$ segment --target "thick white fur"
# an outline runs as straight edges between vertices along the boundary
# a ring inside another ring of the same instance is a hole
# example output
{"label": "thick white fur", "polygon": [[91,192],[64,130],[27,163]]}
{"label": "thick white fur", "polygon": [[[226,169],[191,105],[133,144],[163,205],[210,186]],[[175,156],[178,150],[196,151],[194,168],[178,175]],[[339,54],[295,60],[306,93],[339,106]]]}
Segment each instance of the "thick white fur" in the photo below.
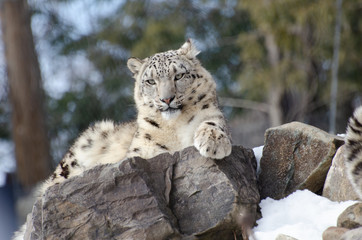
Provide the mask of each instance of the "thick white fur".
{"label": "thick white fur", "polygon": [[346,158],[347,172],[349,178],[360,198],[362,201],[362,105],[355,110],[353,115],[350,119],[348,124],[346,138],[346,155],[345,153]]}

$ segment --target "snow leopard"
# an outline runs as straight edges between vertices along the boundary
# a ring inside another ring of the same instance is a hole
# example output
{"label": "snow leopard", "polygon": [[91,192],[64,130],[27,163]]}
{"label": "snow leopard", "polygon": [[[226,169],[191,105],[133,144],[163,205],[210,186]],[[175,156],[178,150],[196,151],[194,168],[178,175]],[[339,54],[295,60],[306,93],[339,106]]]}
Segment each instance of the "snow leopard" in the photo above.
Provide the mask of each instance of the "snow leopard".
{"label": "snow leopard", "polygon": [[347,174],[356,192],[362,201],[362,106],[359,106],[354,112],[352,116],[349,120],[347,128],[345,142],[346,146],[345,157],[346,158]]}
{"label": "snow leopard", "polygon": [[[134,92],[134,99],[137,110],[137,117],[135,121],[120,124],[107,120],[96,123],[83,132],[71,147],[48,180],[42,186],[40,192],[44,193],[48,187],[80,174],[86,170],[100,164],[116,163],[128,158],[137,157],[148,159],[165,152],[172,153],[194,145],[202,156],[214,159],[222,159],[231,153],[232,146],[231,137],[223,114],[219,107],[216,92],[216,83],[211,75],[201,64],[197,57],[199,53],[193,42],[189,39],[179,49],[158,53],[144,59],[130,58],[126,64],[132,73],[135,81]],[[22,239],[21,233],[14,239]]]}

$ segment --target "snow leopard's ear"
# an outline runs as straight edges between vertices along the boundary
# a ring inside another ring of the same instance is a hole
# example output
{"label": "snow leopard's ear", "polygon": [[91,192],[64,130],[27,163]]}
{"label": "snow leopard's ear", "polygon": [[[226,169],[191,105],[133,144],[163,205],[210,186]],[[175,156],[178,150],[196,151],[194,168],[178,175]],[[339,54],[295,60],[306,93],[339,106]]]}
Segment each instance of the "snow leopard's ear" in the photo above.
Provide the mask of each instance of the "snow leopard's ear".
{"label": "snow leopard's ear", "polygon": [[191,39],[188,39],[181,47],[181,48],[177,50],[178,53],[185,56],[190,59],[193,59],[201,52],[197,50],[193,43]]}
{"label": "snow leopard's ear", "polygon": [[134,75],[134,77],[138,74],[141,68],[143,63],[145,62],[137,58],[132,57],[128,59],[127,64],[127,65],[130,70]]}

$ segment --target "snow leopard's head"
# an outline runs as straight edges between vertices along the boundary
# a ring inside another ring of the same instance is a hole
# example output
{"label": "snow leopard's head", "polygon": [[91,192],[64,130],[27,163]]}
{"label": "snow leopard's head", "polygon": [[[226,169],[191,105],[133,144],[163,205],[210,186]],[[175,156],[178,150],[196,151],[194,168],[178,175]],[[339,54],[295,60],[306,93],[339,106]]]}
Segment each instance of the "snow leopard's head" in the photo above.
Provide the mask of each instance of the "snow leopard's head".
{"label": "snow leopard's head", "polygon": [[200,64],[196,57],[199,52],[194,46],[191,40],[187,40],[178,50],[171,50],[166,52],[158,53],[150,57],[141,60],[137,58],[130,58],[127,64],[133,75],[136,81],[135,92],[135,100],[138,107],[145,106],[161,112],[163,117],[167,119],[176,117],[180,114],[183,107],[187,100],[185,100],[192,92],[190,88],[196,77],[197,73],[197,69]]}

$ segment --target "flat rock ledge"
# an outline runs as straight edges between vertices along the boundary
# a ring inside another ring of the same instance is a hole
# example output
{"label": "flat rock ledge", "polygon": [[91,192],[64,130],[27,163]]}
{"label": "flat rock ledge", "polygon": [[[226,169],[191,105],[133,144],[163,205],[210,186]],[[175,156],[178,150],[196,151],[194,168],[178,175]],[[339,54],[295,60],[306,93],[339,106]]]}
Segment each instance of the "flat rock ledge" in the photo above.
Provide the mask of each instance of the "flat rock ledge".
{"label": "flat rock ledge", "polygon": [[32,212],[28,217],[25,239],[152,239],[247,239],[246,234],[247,230],[253,227],[256,216],[256,210],[260,199],[258,190],[256,174],[256,162],[253,151],[239,146],[234,146],[231,155],[221,160],[213,160],[201,156],[195,148],[191,147],[178,152],[173,155],[163,154],[148,160],[139,158],[127,159],[118,164],[96,166],[82,174],[50,188],[35,204]]}

